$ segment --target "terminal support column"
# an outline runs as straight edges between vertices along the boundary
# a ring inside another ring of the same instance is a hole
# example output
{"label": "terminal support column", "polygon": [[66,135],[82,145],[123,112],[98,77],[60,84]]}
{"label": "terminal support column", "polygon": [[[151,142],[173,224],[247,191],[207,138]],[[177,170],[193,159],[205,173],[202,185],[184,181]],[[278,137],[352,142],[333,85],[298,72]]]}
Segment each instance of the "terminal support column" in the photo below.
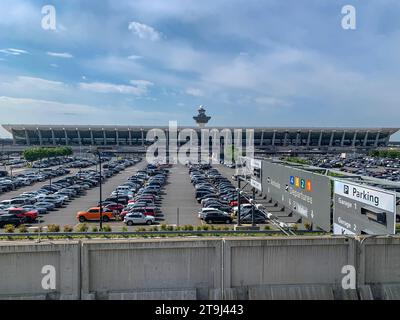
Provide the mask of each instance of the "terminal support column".
{"label": "terminal support column", "polygon": [[276,130],[274,130],[272,140],[272,146],[275,146],[276,136]]}
{"label": "terminal support column", "polygon": [[128,129],[128,143],[131,147],[132,143],[132,136],[131,129]]}
{"label": "terminal support column", "polygon": [[102,129],[103,133],[103,139],[104,145],[107,145],[107,141],[106,132],[104,128]]}
{"label": "terminal support column", "polygon": [[307,147],[309,147],[311,142],[311,137],[312,131],[310,130],[308,134],[307,145]]}
{"label": "terminal support column", "polygon": [[69,146],[68,145],[68,136],[67,131],[68,130],[64,129],[65,143],[65,145]]}
{"label": "terminal support column", "polygon": [[365,148],[367,145],[368,139],[369,131],[367,131],[364,138],[363,145]]}
{"label": "terminal support column", "polygon": [[321,147],[322,143],[323,131],[321,130],[318,144],[318,147]]}
{"label": "terminal support column", "polygon": [[55,134],[53,129],[51,129],[52,141],[53,145],[57,145],[56,144]]}
{"label": "terminal support column", "polygon": [[119,146],[119,133],[118,129],[115,129],[116,135],[116,145]]}
{"label": "terminal support column", "polygon": [[41,129],[37,128],[37,132],[39,137],[39,142],[42,147],[43,144],[42,135],[40,130]]}
{"label": "terminal support column", "polygon": [[285,132],[284,138],[284,142],[283,145],[286,146],[287,146],[287,144],[288,132]]}
{"label": "terminal support column", "polygon": [[82,145],[82,142],[80,132],[78,128],[76,129],[77,131],[78,141],[79,145]]}
{"label": "terminal support column", "polygon": [[264,138],[264,130],[262,130],[262,132],[260,144],[261,148],[263,146]]}
{"label": "terminal support column", "polygon": [[379,131],[376,136],[375,143],[374,142],[374,147],[378,147],[379,140],[381,131]]}
{"label": "terminal support column", "polygon": [[95,144],[94,141],[93,131],[90,129],[89,128],[91,140],[91,144],[94,145]]}
{"label": "terminal support column", "polygon": [[345,139],[346,131],[344,131],[342,136],[341,143],[341,147],[345,147],[344,146]]}
{"label": "terminal support column", "polygon": [[26,142],[29,147],[30,144],[30,140],[28,132],[29,131],[25,129],[25,134]]}
{"label": "terminal support column", "polygon": [[354,135],[352,143],[352,147],[355,147],[356,143],[357,133],[359,132],[355,132]]}
{"label": "terminal support column", "polygon": [[332,131],[329,144],[329,147],[332,147],[333,145],[334,138],[335,132],[336,131]]}

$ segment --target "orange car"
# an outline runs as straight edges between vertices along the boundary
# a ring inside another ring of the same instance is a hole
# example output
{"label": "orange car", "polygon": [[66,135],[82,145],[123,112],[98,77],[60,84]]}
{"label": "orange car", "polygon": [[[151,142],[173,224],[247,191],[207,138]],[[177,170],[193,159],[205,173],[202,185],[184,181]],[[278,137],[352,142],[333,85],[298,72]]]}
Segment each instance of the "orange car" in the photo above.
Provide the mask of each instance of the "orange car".
{"label": "orange car", "polygon": [[[80,222],[91,221],[99,221],[100,219],[100,207],[94,207],[84,211],[78,212],[76,217]],[[107,209],[108,208],[103,208],[102,211],[102,219],[104,222],[108,222],[110,220],[115,220],[116,218],[111,210]]]}

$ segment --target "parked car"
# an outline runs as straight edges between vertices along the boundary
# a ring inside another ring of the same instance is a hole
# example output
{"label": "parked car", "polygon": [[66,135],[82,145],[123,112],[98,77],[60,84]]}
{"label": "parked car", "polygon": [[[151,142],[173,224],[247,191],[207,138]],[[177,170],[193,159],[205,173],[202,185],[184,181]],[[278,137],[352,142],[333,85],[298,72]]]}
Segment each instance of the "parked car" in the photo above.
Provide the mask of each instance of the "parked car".
{"label": "parked car", "polygon": [[149,215],[145,215],[139,212],[134,212],[127,214],[124,218],[124,223],[125,223],[129,226],[131,226],[136,224],[140,224],[153,225],[151,224],[155,223],[155,217]]}
{"label": "parked car", "polygon": [[[86,221],[100,221],[100,207],[95,207],[91,208],[86,211],[82,211],[77,213],[76,218],[82,223]],[[102,221],[107,222],[111,220],[115,220],[115,217],[112,211],[106,208],[103,208],[102,213]]]}

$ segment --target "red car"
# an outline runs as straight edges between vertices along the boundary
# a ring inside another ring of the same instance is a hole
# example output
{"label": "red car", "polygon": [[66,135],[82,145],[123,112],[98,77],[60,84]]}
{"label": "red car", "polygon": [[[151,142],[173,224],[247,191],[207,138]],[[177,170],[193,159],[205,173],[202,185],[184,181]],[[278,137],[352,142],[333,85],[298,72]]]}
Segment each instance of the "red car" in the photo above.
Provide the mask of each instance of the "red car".
{"label": "red car", "polygon": [[121,204],[120,204],[114,203],[116,204],[110,204],[104,207],[106,208],[113,211],[114,212],[116,211],[121,212],[124,208],[125,207]]}
{"label": "red car", "polygon": [[139,212],[146,216],[151,216],[155,217],[156,216],[156,212],[155,208],[150,207],[146,207],[144,208],[133,208],[129,210],[122,211],[120,215],[121,218],[124,218],[128,213],[133,212]]}
{"label": "red car", "polygon": [[37,220],[37,219],[39,215],[37,210],[31,210],[29,211],[23,208],[13,208],[8,210],[8,213],[16,215],[18,218],[22,219],[27,222],[31,223]]}
{"label": "red car", "polygon": [[[234,207],[238,206],[238,201],[236,200],[232,200],[234,201],[231,201],[229,205],[232,207]],[[250,202],[246,199],[245,198],[241,199],[241,204],[249,203]]]}

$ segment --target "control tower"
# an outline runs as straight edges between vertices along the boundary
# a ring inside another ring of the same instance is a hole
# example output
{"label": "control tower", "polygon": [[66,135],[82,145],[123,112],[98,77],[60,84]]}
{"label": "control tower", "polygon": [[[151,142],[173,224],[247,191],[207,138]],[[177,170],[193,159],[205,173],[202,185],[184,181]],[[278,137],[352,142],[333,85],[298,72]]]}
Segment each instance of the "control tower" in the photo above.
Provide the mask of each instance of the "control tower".
{"label": "control tower", "polygon": [[204,107],[202,106],[201,105],[198,109],[198,115],[193,117],[193,118],[196,122],[199,128],[204,128],[207,123],[208,123],[211,118],[212,117],[210,117],[206,115],[206,111]]}

